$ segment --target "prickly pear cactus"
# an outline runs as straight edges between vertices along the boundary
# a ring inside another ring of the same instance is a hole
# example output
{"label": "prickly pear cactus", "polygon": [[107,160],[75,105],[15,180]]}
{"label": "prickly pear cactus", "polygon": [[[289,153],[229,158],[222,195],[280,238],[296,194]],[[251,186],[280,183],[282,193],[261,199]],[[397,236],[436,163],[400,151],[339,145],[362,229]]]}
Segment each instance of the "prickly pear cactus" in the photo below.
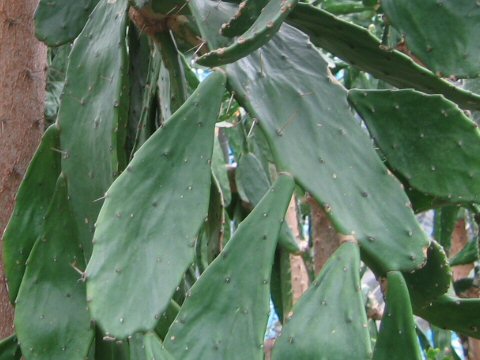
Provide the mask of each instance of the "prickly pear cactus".
{"label": "prickly pear cactus", "polygon": [[[473,1],[379,1],[213,0],[118,0],[40,1],[35,17],[37,37],[50,47],[50,77],[63,86],[59,108],[49,107],[49,118],[56,122],[48,128],[19,189],[15,209],[3,237],[3,258],[11,302],[15,305],[15,335],[0,341],[0,359],[178,360],[197,359],[342,359],[421,359],[423,351],[436,346],[423,336],[418,343],[415,315],[422,317],[438,334],[438,327],[467,336],[480,338],[480,305],[477,275],[453,276],[451,266],[475,266],[479,259],[480,195],[480,136],[476,122],[480,108],[478,53],[478,5]],[[318,270],[315,263],[327,240],[316,237],[314,202],[326,213],[328,230],[335,234],[331,258]],[[433,220],[433,230],[422,228],[415,213],[426,211],[421,217]]]}

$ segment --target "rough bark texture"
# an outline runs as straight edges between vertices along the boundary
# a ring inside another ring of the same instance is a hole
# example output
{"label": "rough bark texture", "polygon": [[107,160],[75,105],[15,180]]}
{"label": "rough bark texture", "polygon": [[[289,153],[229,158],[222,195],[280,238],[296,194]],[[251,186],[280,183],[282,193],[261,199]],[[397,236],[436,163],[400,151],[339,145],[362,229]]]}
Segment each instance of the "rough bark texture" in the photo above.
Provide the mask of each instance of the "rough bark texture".
{"label": "rough bark texture", "polygon": [[[14,205],[15,194],[29,162],[39,142],[43,129],[43,111],[45,80],[46,56],[46,47],[34,38],[33,16],[38,0],[24,0],[20,1],[0,1],[0,157],[0,234],[2,234],[10,216]],[[0,261],[0,338],[10,335],[13,331],[13,310],[9,303],[3,270]],[[0,240],[0,256],[3,254]]]}
{"label": "rough bark texture", "polygon": [[[307,270],[303,259],[301,255],[290,255],[290,259],[292,279],[293,305],[295,304],[302,295],[309,287],[309,279]],[[298,220],[295,197],[293,197],[290,203],[287,211],[286,218],[287,222],[293,233],[298,243],[300,243],[301,235],[298,226]]]}
{"label": "rough bark texture", "polygon": [[318,275],[326,262],[340,245],[340,240],[333,226],[327,216],[325,212],[313,198],[309,198],[309,202],[311,207],[313,234],[314,264],[315,264],[315,274]]}
{"label": "rough bark texture", "polygon": [[[458,221],[452,236],[452,245],[450,253],[450,257],[454,256],[463,249],[463,248],[468,242],[468,233],[467,233],[465,220]],[[468,360],[480,360],[480,341],[473,338],[468,338]],[[454,281],[468,277],[469,273],[473,270],[473,264],[468,264],[466,265],[456,266],[452,268]],[[460,297],[469,298],[478,298],[479,296],[478,290],[472,290],[459,295]]]}

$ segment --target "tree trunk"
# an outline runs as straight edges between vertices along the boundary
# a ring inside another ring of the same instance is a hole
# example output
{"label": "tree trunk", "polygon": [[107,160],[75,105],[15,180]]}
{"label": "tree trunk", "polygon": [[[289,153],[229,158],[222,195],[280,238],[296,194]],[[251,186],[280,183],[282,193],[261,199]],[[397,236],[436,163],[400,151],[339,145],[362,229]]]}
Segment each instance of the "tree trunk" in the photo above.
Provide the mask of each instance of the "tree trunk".
{"label": "tree trunk", "polygon": [[[0,7],[0,155],[0,235],[3,232],[13,209],[16,191],[42,135],[43,129],[43,118],[46,59],[46,47],[35,39],[34,35],[33,16],[38,0],[23,0],[21,1],[1,1]],[[9,302],[3,269],[0,261],[0,339],[13,333],[13,310]],[[2,244],[0,240],[0,257],[2,254]]]}

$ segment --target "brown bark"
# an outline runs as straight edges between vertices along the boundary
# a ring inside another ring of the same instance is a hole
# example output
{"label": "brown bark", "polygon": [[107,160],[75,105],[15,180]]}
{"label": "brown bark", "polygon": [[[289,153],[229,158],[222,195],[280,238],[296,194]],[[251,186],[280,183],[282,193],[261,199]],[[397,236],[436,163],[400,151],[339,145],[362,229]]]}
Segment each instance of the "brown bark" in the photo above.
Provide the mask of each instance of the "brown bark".
{"label": "brown bark", "polygon": [[[468,242],[468,237],[465,220],[462,219],[458,221],[455,227],[454,231],[452,235],[452,243],[450,253],[450,257],[454,256],[462,250]],[[454,281],[464,278],[468,277],[468,275],[473,268],[473,264],[468,264],[466,265],[462,265],[456,266],[452,268],[453,276]]]}
{"label": "brown bark", "polygon": [[[46,56],[46,47],[34,38],[33,16],[38,0],[23,0],[21,1],[1,1],[0,6],[0,179],[0,234],[2,234],[10,216],[14,205],[15,194],[29,162],[39,142],[43,129],[43,111],[45,80]],[[9,302],[7,292],[3,270],[0,261],[0,338],[13,334],[13,310]],[[0,260],[2,253],[0,240]]]}
{"label": "brown bark", "polygon": [[[292,280],[292,288],[293,304],[295,304],[302,295],[309,287],[309,279],[306,267],[305,266],[304,261],[301,255],[290,255],[291,272]],[[286,218],[287,222],[299,244],[301,236],[298,226],[297,213],[295,198],[293,196],[288,208]]]}
{"label": "brown bark", "polygon": [[[465,220],[458,221],[454,230],[452,237],[452,244],[450,253],[450,257],[454,256],[463,249],[468,242],[468,237]],[[480,360],[480,342],[478,339],[468,338],[468,360]],[[468,277],[469,273],[473,270],[473,264],[454,266],[452,269],[454,281]],[[478,298],[479,294],[478,290],[474,290],[459,294],[460,297],[469,298]]]}
{"label": "brown bark", "polygon": [[340,245],[340,240],[333,226],[327,216],[325,212],[313,198],[309,198],[309,202],[311,207],[313,234],[313,246],[314,252],[315,274],[318,275],[326,262]]}

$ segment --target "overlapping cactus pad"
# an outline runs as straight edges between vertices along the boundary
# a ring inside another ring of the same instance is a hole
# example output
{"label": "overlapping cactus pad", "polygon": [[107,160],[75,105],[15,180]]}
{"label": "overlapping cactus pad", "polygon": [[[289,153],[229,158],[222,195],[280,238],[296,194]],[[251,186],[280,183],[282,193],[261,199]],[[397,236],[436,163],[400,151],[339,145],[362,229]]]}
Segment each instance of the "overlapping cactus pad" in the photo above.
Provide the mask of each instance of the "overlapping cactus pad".
{"label": "overlapping cactus pad", "polygon": [[[479,5],[473,0],[367,0],[359,1],[233,0],[40,0],[35,17],[36,34],[49,48],[47,119],[50,123],[17,193],[15,208],[4,235],[2,252],[10,298],[15,307],[15,334],[0,342],[0,360],[108,360],[197,360],[412,359],[453,354],[449,341],[430,343],[417,326],[417,314],[431,325],[480,339],[480,304],[477,272],[480,231],[480,133],[476,122],[480,119]],[[419,223],[434,218],[431,235]],[[0,132],[12,123],[0,118]],[[453,272],[451,266],[467,265]],[[15,18],[6,25],[18,26]]]}

